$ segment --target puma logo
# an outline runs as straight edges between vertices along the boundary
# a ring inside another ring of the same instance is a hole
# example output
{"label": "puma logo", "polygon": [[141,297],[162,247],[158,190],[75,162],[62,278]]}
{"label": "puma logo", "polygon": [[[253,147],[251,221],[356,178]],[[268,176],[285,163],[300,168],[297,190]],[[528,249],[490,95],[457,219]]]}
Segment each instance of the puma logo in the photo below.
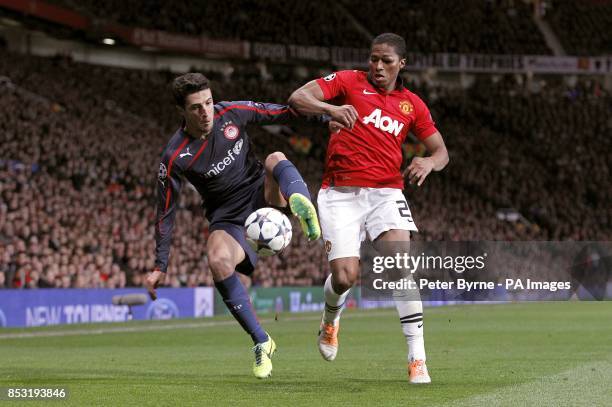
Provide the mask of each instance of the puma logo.
{"label": "puma logo", "polygon": [[189,148],[191,147],[187,147],[187,149],[185,153],[181,153],[179,156],[179,158],[182,158],[186,156],[192,156],[194,155],[190,153]]}

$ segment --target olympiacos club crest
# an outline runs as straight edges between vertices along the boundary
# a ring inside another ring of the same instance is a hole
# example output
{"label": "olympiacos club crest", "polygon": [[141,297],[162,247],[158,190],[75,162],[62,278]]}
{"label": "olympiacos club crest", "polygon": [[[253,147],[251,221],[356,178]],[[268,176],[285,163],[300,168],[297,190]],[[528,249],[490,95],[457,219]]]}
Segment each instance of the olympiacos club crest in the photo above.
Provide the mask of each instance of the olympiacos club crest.
{"label": "olympiacos club crest", "polygon": [[229,140],[235,140],[239,135],[239,130],[237,126],[233,124],[229,124],[231,125],[226,126],[224,130],[223,131],[225,138]]}

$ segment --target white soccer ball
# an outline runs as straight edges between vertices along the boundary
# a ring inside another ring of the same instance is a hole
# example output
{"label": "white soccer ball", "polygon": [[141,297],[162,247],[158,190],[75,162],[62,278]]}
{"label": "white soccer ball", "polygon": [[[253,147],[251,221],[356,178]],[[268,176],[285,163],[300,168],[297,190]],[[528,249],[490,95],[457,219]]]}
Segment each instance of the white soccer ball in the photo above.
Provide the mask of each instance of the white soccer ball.
{"label": "white soccer ball", "polygon": [[277,254],[289,245],[292,237],[292,227],[288,218],[281,212],[273,208],[266,207],[257,210],[248,216],[245,223],[247,241],[259,256],[271,256]]}

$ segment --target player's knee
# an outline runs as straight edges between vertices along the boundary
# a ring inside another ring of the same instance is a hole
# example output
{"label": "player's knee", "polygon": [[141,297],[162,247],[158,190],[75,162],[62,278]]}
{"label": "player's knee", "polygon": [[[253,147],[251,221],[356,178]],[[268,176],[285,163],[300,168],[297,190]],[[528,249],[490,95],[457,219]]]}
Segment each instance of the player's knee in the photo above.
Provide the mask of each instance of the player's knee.
{"label": "player's knee", "polygon": [[358,271],[353,270],[349,267],[341,267],[333,273],[332,280],[332,287],[336,293],[341,294],[345,292],[351,288],[355,283],[357,281]]}
{"label": "player's knee", "polygon": [[222,254],[218,254],[213,252],[208,254],[208,261],[211,272],[213,276],[214,281],[220,281],[225,279],[229,277],[234,271],[235,267],[229,256]]}
{"label": "player's knee", "polygon": [[268,172],[272,172],[274,168],[279,162],[287,159],[283,152],[279,152],[277,151],[270,154],[266,157],[265,163],[265,167]]}

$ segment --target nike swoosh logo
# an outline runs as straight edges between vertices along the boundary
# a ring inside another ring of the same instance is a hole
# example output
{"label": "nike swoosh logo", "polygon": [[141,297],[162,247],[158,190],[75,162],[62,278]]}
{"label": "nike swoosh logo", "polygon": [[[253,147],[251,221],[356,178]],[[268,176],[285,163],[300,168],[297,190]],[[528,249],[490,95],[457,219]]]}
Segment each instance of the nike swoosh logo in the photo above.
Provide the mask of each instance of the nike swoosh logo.
{"label": "nike swoosh logo", "polygon": [[364,89],[363,92],[363,94],[368,95],[374,95],[378,93],[374,92],[370,92]]}
{"label": "nike swoosh logo", "polygon": [[421,328],[423,325],[423,323],[422,323],[418,325],[417,328]]}

